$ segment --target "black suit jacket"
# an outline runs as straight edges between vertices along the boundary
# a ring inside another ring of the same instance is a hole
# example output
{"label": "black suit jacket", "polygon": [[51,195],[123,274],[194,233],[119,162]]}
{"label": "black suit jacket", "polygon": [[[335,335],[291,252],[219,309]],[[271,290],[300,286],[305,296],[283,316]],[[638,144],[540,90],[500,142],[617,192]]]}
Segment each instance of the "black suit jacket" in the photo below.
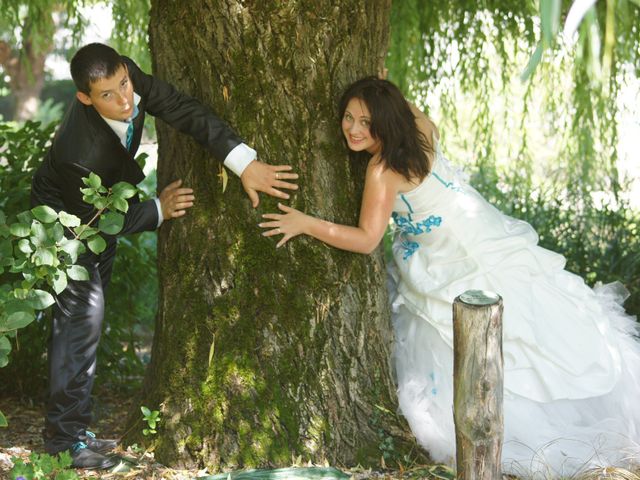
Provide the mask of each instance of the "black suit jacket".
{"label": "black suit jacket", "polygon": [[[103,186],[110,187],[121,180],[136,185],[144,179],[144,174],[133,158],[139,146],[146,112],[156,116],[175,128],[189,135],[214,154],[218,160],[223,161],[229,152],[242,141],[231,128],[197,100],[179,92],[171,85],[145,73],[129,58],[123,57],[135,91],[141,98],[138,105],[139,113],[134,120],[134,133],[130,153],[121,143],[117,135],[92,106],[87,106],[75,99],[59,126],[50,149],[34,176],[32,183],[31,200],[32,206],[43,204],[78,216],[85,224],[96,214],[94,207],[83,202],[80,189],[85,187],[81,179],[93,172],[101,177]],[[154,200],[142,202],[135,198],[130,200],[130,205],[121,234],[132,233],[155,229],[159,219]]]}

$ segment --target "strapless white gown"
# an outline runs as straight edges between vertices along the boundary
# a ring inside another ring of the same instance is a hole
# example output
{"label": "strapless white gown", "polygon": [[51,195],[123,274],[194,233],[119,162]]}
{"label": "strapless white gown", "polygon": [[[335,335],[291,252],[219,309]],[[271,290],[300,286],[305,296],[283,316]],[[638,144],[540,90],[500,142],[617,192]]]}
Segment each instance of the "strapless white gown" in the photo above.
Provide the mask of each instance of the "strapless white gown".
{"label": "strapless white gown", "polygon": [[455,463],[455,441],[453,417],[453,355],[452,300],[468,289],[491,290],[503,296],[504,420],[503,469],[508,474],[552,476],[569,475],[594,466],[609,465],[625,466],[630,458],[640,461],[640,344],[637,340],[637,322],[620,307],[627,290],[618,283],[590,289],[581,278],[564,270],[565,257],[538,246],[538,236],[530,225],[502,214],[469,185],[463,175],[449,164],[438,147],[432,173],[414,190],[397,196],[394,209],[395,235],[393,245],[394,262],[390,267],[392,310],[396,337],[395,360],[400,408],[417,439],[436,462]]}

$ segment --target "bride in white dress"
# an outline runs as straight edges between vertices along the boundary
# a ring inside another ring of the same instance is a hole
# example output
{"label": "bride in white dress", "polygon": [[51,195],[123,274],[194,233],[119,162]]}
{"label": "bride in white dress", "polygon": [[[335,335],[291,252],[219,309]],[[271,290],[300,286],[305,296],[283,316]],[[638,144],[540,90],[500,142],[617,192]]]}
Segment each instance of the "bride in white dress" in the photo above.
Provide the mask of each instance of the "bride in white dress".
{"label": "bride in white dress", "polygon": [[265,237],[282,234],[278,247],[299,234],[310,235],[336,248],[368,254],[380,243],[391,216],[396,227],[393,245],[394,264],[390,266],[392,310],[396,341],[394,354],[400,407],[419,443],[438,461],[453,464],[456,457],[453,415],[453,357],[452,300],[467,289],[491,290],[503,296],[504,416],[503,472],[515,474],[571,475],[593,466],[624,465],[640,461],[640,346],[635,318],[625,314],[621,304],[626,292],[619,283],[590,289],[581,278],[564,270],[565,258],[537,245],[538,237],[530,225],[502,214],[479,195],[441,153],[434,124],[407,101],[392,83],[370,76],[349,86],[341,99],[340,110],[345,141],[353,156],[368,159],[359,226],[339,225],[310,216],[281,204],[282,214],[264,214]]}

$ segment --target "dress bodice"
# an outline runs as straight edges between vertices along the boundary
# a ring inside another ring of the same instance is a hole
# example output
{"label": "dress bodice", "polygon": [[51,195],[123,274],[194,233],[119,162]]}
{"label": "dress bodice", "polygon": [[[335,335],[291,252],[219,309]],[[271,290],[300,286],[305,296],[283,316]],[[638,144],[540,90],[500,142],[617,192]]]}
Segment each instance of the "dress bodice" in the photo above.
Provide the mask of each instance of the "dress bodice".
{"label": "dress bodice", "polygon": [[[431,173],[414,189],[397,195],[392,216],[395,230],[392,250],[399,279],[398,293],[403,302],[412,303],[427,315],[449,345],[453,344],[450,305],[454,298],[469,289],[487,289],[504,295],[517,290],[517,301],[536,303],[530,286],[538,277],[558,275],[556,281],[569,284],[574,291],[588,289],[581,278],[563,272],[565,261],[563,256],[538,246],[538,235],[528,223],[503,214],[487,201],[469,184],[465,175],[449,163],[438,146]],[[584,385],[575,385],[580,394],[572,392],[563,372],[577,373],[585,368],[579,349],[554,347],[568,334],[554,314],[543,318],[521,317],[519,322],[507,322],[511,318],[509,308],[516,298],[505,298],[504,338],[518,339],[518,343],[509,343],[505,348],[505,364],[507,368],[521,369],[528,376],[527,381],[507,382],[507,389],[513,385],[518,393],[540,398],[585,395]],[[601,340],[596,317],[584,318],[582,341],[599,354],[602,375],[594,379],[594,390],[607,390],[617,377],[616,363]],[[522,350],[546,351],[544,359],[534,366],[521,364],[527,356]],[[543,380],[536,375],[539,369],[550,372],[549,377]],[[563,368],[545,368],[545,362],[557,365],[562,364]]]}

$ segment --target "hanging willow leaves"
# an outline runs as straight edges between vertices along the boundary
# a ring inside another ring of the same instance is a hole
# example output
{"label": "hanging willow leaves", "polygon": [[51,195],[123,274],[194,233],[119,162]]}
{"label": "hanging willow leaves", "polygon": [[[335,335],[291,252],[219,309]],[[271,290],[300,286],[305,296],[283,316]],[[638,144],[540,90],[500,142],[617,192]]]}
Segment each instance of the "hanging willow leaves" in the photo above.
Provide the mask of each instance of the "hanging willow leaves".
{"label": "hanging willow leaves", "polygon": [[[461,164],[472,174],[472,184],[503,211],[531,222],[541,235],[542,245],[567,255],[568,267],[586,278],[588,282],[622,280],[633,294],[626,305],[632,312],[640,310],[640,244],[634,240],[639,216],[627,207],[629,185],[618,170],[620,139],[618,131],[623,114],[637,118],[634,89],[640,77],[640,0],[575,0],[571,2],[467,1],[435,2],[408,0],[392,4],[390,51],[386,62],[391,80],[428,113],[432,113],[441,133],[443,148],[454,163]],[[629,102],[620,97],[625,91]],[[625,155],[632,155],[627,146]]]}

